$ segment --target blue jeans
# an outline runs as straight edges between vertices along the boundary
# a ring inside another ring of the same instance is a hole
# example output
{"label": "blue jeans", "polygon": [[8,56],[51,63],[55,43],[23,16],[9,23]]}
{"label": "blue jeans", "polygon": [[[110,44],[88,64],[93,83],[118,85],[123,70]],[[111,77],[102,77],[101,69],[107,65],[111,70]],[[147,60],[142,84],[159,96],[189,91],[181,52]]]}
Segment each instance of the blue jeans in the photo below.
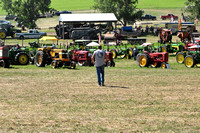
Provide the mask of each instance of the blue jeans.
{"label": "blue jeans", "polygon": [[98,81],[98,85],[104,84],[104,71],[105,65],[98,67],[96,67],[97,77]]}

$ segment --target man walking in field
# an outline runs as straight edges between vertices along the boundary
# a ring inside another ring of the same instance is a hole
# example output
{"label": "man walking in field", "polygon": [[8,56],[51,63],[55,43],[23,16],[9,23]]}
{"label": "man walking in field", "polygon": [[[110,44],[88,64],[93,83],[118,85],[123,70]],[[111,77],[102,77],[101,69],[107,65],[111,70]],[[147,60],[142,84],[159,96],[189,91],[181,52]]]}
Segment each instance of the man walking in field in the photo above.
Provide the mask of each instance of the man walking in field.
{"label": "man walking in field", "polygon": [[105,65],[107,58],[105,51],[101,49],[101,45],[100,47],[99,45],[98,50],[95,51],[92,57],[92,61],[93,63],[96,67],[97,76],[98,82],[98,86],[105,86],[104,81],[104,71]]}

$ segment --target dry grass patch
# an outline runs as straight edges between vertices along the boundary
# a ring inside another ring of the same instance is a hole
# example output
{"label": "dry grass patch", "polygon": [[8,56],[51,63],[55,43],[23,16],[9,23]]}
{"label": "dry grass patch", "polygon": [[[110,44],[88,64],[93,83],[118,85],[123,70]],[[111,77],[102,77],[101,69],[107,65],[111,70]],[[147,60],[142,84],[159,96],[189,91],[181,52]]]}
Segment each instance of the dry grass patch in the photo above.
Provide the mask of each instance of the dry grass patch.
{"label": "dry grass patch", "polygon": [[7,132],[69,132],[77,131],[78,132],[132,132],[185,132],[194,132],[200,130],[199,111],[199,100],[200,102],[199,91],[200,85],[198,84],[199,72],[197,68],[191,69],[187,69],[182,65],[176,64],[173,57],[170,61],[172,69],[164,70],[159,68],[155,69],[149,68],[139,68],[134,60],[116,60],[116,68],[106,68],[106,87],[97,87],[96,71],[94,67],[78,67],[76,70],[64,69],[39,68],[32,66],[22,67],[24,66],[14,66],[14,68],[8,69],[0,68],[0,82],[2,86],[0,90],[0,129]]}

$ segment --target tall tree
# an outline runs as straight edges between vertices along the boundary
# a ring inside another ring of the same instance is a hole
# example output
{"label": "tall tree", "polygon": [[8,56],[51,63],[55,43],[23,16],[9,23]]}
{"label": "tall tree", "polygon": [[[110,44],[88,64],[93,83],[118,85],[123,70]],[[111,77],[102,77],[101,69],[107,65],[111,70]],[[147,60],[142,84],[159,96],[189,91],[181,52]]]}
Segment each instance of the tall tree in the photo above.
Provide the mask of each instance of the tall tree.
{"label": "tall tree", "polygon": [[94,0],[95,3],[94,8],[104,13],[114,13],[119,21],[125,26],[129,23],[130,24],[136,23],[134,22],[139,19],[140,19],[144,12],[144,11],[141,10],[137,8],[137,6],[138,0]]}
{"label": "tall tree", "polygon": [[190,13],[190,15],[189,15],[191,19],[193,19],[194,21],[195,17],[200,18],[200,0],[187,0],[185,3],[186,7],[185,7],[184,11]]}
{"label": "tall tree", "polygon": [[22,21],[23,25],[24,25],[29,28],[35,28],[37,26],[36,23],[37,19],[40,14],[41,13],[45,14],[44,13],[50,10],[49,5],[50,7],[51,1],[52,0],[1,0],[1,4],[4,10],[5,10],[10,14],[15,15],[17,16],[17,20],[20,24]]}

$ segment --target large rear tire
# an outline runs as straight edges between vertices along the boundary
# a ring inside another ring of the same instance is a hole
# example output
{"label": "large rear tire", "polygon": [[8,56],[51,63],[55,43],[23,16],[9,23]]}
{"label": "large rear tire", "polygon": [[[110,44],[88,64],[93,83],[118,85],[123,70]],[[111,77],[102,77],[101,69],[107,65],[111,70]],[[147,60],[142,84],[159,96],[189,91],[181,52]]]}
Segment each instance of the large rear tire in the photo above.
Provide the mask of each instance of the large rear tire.
{"label": "large rear tire", "polygon": [[149,64],[149,60],[148,55],[144,54],[140,54],[138,58],[137,58],[139,66],[142,67],[147,67]]}
{"label": "large rear tire", "polygon": [[36,66],[41,67],[45,67],[46,61],[46,57],[43,51],[37,51],[36,55],[35,56],[35,62]]}
{"label": "large rear tire", "polygon": [[15,62],[16,60],[17,65],[28,65],[29,63],[29,57],[27,53],[21,52],[19,53],[17,53],[15,57]]}
{"label": "large rear tire", "polygon": [[185,66],[189,68],[190,68],[194,67],[195,63],[194,58],[192,55],[189,55],[185,57],[184,62]]}
{"label": "large rear tire", "polygon": [[110,51],[113,55],[113,59],[116,59],[117,57],[117,53],[115,49],[111,49]]}

